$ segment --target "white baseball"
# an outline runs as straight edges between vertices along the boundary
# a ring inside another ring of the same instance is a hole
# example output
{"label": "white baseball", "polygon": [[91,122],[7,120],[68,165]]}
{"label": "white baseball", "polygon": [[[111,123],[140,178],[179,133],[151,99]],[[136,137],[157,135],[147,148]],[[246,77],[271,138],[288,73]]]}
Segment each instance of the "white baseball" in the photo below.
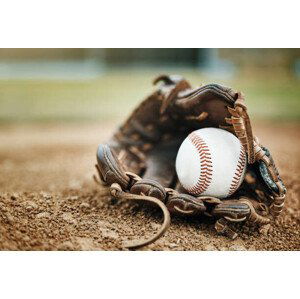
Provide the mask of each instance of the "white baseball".
{"label": "white baseball", "polygon": [[176,169],[179,181],[186,190],[190,193],[197,196],[201,195],[212,196],[220,198],[228,197],[236,191],[244,179],[247,163],[245,151],[238,138],[232,134],[224,130],[216,128],[204,128],[193,132],[184,140],[179,149],[176,160]]}

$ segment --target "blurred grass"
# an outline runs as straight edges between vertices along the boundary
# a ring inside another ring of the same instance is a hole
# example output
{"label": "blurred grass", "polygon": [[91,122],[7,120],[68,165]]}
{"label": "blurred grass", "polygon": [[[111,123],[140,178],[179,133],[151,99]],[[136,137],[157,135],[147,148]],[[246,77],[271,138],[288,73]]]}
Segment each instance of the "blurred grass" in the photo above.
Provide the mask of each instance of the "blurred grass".
{"label": "blurred grass", "polygon": [[249,74],[241,74],[233,79],[222,80],[211,77],[206,77],[201,73],[189,70],[168,70],[164,72],[160,70],[148,70],[144,71],[127,69],[123,69],[118,71],[110,72],[96,79],[83,81],[57,80],[0,80],[0,123],[23,121],[82,121],[105,120],[124,120],[133,108],[154,89],[151,85],[153,78],[161,73],[181,74],[195,86],[205,83],[214,82],[229,86],[236,90],[241,90],[245,94],[251,117],[257,119],[266,119],[280,121],[300,121],[300,81],[294,77],[276,72],[272,73],[253,72]]}

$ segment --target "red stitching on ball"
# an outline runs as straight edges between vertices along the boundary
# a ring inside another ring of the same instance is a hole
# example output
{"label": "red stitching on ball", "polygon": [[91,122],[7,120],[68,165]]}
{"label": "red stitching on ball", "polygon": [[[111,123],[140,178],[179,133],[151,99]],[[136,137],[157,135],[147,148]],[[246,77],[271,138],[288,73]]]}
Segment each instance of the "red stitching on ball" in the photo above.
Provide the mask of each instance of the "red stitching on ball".
{"label": "red stitching on ball", "polygon": [[194,132],[189,135],[189,138],[194,146],[195,146],[199,154],[200,160],[200,169],[201,173],[199,178],[195,186],[192,187],[187,189],[188,192],[195,195],[199,195],[207,190],[212,180],[212,174],[213,170],[212,166],[211,155],[209,151],[209,149],[207,145],[203,139],[195,133]]}
{"label": "red stitching on ball", "polygon": [[242,177],[242,174],[246,165],[246,154],[242,145],[241,146],[240,153],[238,162],[237,163],[237,167],[235,173],[233,177],[232,182],[229,189],[228,196],[232,195],[237,189],[238,186]]}

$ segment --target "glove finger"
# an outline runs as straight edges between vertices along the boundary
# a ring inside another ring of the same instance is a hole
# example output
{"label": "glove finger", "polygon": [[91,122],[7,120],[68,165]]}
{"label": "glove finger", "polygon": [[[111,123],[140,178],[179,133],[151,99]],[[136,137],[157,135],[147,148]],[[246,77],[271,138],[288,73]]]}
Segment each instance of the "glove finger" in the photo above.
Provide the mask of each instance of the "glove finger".
{"label": "glove finger", "polygon": [[175,172],[175,161],[176,153],[173,148],[165,148],[161,146],[159,148],[148,155],[147,160],[147,166],[141,180],[133,185],[130,191],[135,194],[143,194],[149,196],[153,196],[162,201],[165,201],[166,197],[166,193],[165,188],[170,188],[174,184]]}
{"label": "glove finger", "polygon": [[172,187],[174,180],[176,176],[175,165],[176,152],[174,150],[172,151],[161,152],[158,150],[149,155],[147,162],[147,168],[143,176],[142,175],[143,179],[148,179],[156,181],[166,188]]}
{"label": "glove finger", "polygon": [[97,167],[100,177],[101,181],[109,185],[114,183],[118,183],[125,190],[128,186],[130,179],[126,174],[123,166],[118,159],[115,152],[111,149],[109,145],[105,144],[100,144],[97,151]]}
{"label": "glove finger", "polygon": [[209,126],[218,127],[221,125],[226,126],[225,118],[229,118],[230,114],[228,111],[227,106],[233,107],[236,99],[237,95],[234,91],[229,88],[216,84],[209,84],[188,92],[182,95],[175,100],[173,107],[175,111],[174,112],[184,116],[187,121],[188,119],[189,125],[193,126],[193,123],[201,122],[201,127],[205,127]]}

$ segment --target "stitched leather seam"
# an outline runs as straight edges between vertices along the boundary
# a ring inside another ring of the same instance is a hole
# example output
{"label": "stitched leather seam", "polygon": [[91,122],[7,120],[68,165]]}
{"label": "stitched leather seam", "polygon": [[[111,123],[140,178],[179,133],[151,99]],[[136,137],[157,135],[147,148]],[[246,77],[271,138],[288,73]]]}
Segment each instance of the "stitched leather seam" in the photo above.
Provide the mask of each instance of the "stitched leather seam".
{"label": "stitched leather seam", "polygon": [[186,96],[186,98],[193,99],[198,96],[202,92],[206,90],[214,91],[219,95],[225,97],[227,101],[231,102],[229,103],[233,103],[236,101],[231,97],[230,97],[226,91],[220,89],[220,87],[213,85],[207,85],[202,87],[201,87],[189,95]]}
{"label": "stitched leather seam", "polygon": [[212,172],[213,172],[211,156],[209,149],[207,145],[203,139],[195,133],[190,133],[189,138],[194,146],[195,146],[199,155],[200,161],[200,169],[201,173],[196,184],[192,188],[188,188],[187,191],[195,195],[198,195],[206,191],[210,184],[212,180]]}
{"label": "stitched leather seam", "polygon": [[141,180],[143,181],[139,181],[134,184],[134,186],[138,186],[139,185],[144,186],[146,184],[150,186],[156,190],[158,190],[164,199],[166,196],[166,194],[161,190],[160,190],[159,186],[155,185],[155,184],[145,180]]}
{"label": "stitched leather seam", "polygon": [[237,189],[238,186],[242,177],[242,175],[244,168],[246,164],[246,155],[243,146],[241,145],[240,149],[240,153],[235,172],[228,192],[228,196],[232,195]]}
{"label": "stitched leather seam", "polygon": [[110,169],[106,171],[105,175],[105,179],[109,171],[112,171],[113,174],[117,176],[124,185],[126,185],[129,183],[122,177],[122,173],[120,173],[120,172],[113,164],[110,160],[109,158],[106,150],[103,151],[104,157],[105,159],[110,168]]}

